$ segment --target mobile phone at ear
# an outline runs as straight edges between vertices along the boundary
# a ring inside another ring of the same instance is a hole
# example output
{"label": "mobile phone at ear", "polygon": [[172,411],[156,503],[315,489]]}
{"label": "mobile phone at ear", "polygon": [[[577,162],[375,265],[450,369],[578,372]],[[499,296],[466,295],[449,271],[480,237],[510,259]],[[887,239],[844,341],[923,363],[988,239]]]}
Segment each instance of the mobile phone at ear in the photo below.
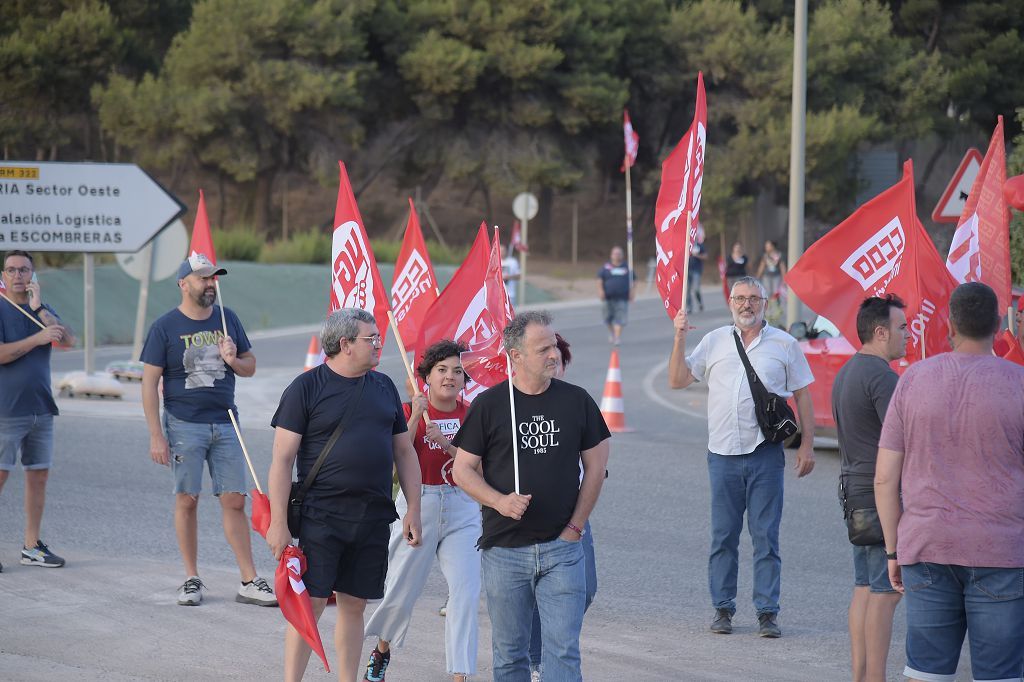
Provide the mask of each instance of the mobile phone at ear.
{"label": "mobile phone at ear", "polygon": [[[38,281],[37,276],[35,272],[33,272],[30,282],[33,283],[37,283]],[[31,300],[33,296],[33,291],[30,289],[27,290],[29,300],[32,301]]]}

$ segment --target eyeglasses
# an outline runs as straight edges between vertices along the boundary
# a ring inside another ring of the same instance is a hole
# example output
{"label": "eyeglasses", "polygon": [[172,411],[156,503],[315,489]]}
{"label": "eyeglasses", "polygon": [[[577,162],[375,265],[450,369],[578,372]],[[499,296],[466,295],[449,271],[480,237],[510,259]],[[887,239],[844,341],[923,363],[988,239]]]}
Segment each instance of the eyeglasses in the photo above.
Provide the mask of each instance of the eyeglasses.
{"label": "eyeglasses", "polygon": [[758,304],[765,300],[767,300],[762,297],[758,296],[731,296],[731,300],[735,303],[739,305],[743,305],[747,303],[754,305]]}
{"label": "eyeglasses", "polygon": [[376,334],[369,336],[360,336],[352,337],[353,340],[358,339],[364,339],[369,341],[373,346],[378,348],[382,347],[383,343],[382,338],[380,334]]}
{"label": "eyeglasses", "polygon": [[8,276],[13,277],[17,275],[27,275],[32,272],[32,268],[28,267],[15,267],[11,266],[4,269],[4,271]]}

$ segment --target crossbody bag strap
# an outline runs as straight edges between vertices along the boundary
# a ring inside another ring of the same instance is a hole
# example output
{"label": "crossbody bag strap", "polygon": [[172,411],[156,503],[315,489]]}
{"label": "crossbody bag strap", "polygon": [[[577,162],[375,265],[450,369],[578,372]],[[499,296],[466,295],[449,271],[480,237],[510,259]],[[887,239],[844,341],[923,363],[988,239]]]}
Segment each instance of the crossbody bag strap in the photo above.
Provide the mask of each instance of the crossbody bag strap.
{"label": "crossbody bag strap", "polygon": [[755,390],[755,385],[759,384],[763,390],[766,390],[763,385],[751,364],[749,360],[739,336],[734,330],[732,334],[745,369],[752,395]]}
{"label": "crossbody bag strap", "polygon": [[349,403],[345,413],[331,435],[309,473],[305,478],[301,487],[293,501],[302,503],[313,483],[328,454],[340,437],[360,401],[366,381],[365,373],[360,380],[359,387],[354,400]]}

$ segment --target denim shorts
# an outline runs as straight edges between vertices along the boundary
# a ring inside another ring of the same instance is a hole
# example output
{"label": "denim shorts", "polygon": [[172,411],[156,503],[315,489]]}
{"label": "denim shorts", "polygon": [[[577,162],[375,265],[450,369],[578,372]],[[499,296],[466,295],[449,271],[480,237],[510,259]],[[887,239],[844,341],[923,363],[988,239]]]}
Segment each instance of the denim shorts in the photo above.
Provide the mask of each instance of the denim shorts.
{"label": "denim shorts", "polygon": [[1020,681],[1024,675],[1024,568],[989,568],[923,563],[901,566],[905,595],[907,626],[906,646],[907,662],[904,675],[928,682],[943,682],[954,680],[965,633],[969,641],[973,679],[991,681]]}
{"label": "denim shorts", "polygon": [[42,470],[51,468],[53,453],[53,415],[49,414],[0,418],[0,470],[9,471],[13,469],[19,456],[24,470]]}
{"label": "denim shorts", "polygon": [[197,496],[201,493],[204,463],[208,466],[213,487],[213,494],[218,496],[224,493],[247,493],[247,471],[241,447],[230,423],[199,423],[183,421],[165,411],[163,420],[170,451],[170,464],[175,480],[174,493]]}
{"label": "denim shorts", "polygon": [[606,324],[613,324],[623,326],[627,325],[628,317],[628,299],[605,299],[604,304],[604,319]]}
{"label": "denim shorts", "polygon": [[871,593],[895,593],[888,576],[888,561],[886,557],[884,542],[875,545],[865,546],[852,545],[854,566],[855,585],[859,587],[869,587]]}

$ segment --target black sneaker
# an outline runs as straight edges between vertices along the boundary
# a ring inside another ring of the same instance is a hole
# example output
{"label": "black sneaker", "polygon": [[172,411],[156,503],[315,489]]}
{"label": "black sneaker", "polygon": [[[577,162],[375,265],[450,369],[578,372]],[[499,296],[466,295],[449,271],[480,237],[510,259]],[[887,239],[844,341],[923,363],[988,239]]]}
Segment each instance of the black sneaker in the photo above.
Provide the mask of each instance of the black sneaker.
{"label": "black sneaker", "polygon": [[371,652],[363,679],[370,682],[385,682],[385,673],[390,661],[390,650],[382,654],[375,645],[375,649]]}
{"label": "black sneaker", "polygon": [[732,612],[726,609],[716,609],[716,617],[710,627],[711,632],[718,634],[731,634],[733,630],[732,623]]}
{"label": "black sneaker", "polygon": [[20,564],[25,565],[31,565],[45,567],[62,567],[65,563],[64,559],[52,553],[46,545],[39,540],[37,540],[36,546],[30,549],[22,547],[21,558]]}
{"label": "black sneaker", "polygon": [[766,638],[777,638],[781,637],[781,631],[776,621],[776,614],[770,613],[763,613],[759,615],[759,625],[758,636]]}

